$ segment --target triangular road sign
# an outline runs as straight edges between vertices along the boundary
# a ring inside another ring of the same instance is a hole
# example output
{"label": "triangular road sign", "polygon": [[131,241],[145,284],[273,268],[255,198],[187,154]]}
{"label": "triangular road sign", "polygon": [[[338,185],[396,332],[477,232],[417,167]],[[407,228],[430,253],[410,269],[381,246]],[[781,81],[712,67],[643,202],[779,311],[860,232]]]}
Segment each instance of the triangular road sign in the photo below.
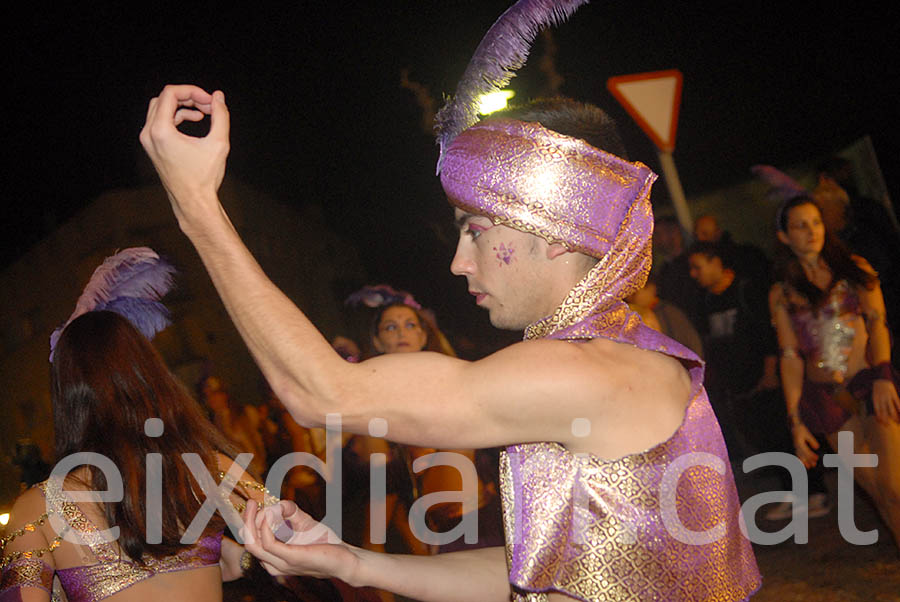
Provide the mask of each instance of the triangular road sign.
{"label": "triangular road sign", "polygon": [[679,70],[667,70],[612,77],[607,82],[608,89],[661,151],[672,153],[674,149],[681,95],[683,75]]}

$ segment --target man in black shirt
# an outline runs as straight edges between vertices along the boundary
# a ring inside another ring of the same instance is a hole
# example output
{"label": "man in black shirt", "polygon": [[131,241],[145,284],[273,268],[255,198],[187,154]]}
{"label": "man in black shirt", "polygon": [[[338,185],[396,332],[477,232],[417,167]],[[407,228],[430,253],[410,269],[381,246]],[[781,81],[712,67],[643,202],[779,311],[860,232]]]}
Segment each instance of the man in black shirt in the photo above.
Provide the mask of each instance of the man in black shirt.
{"label": "man in black shirt", "polygon": [[751,453],[747,441],[755,438],[754,433],[746,432],[744,407],[757,392],[778,389],[777,366],[777,344],[768,314],[767,305],[768,282],[736,272],[729,246],[710,242],[697,242],[687,252],[691,276],[704,291],[699,301],[699,328],[707,360],[706,385],[713,406],[719,419],[732,459],[743,457]]}

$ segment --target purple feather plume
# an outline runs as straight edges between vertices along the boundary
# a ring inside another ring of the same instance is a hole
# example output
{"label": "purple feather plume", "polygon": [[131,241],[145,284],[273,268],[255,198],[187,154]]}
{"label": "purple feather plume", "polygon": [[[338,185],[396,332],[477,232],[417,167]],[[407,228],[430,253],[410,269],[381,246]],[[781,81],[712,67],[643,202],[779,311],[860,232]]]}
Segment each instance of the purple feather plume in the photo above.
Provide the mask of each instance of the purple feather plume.
{"label": "purple feather plume", "polygon": [[345,304],[356,307],[361,304],[371,308],[378,308],[386,305],[403,304],[417,309],[421,309],[421,305],[416,301],[411,294],[405,291],[393,289],[390,285],[383,284],[377,285],[368,285],[352,294],[346,299]]}
{"label": "purple feather plume", "polygon": [[77,302],[75,310],[66,322],[52,333],[50,340],[50,360],[52,361],[54,349],[65,327],[75,319],[87,312],[106,310],[113,311],[125,317],[149,339],[170,324],[169,312],[159,299],[171,289],[173,282],[174,267],[148,247],[136,247],[123,250],[108,258],[95,270]]}
{"label": "purple feather plume", "polygon": [[780,201],[784,201],[795,197],[809,194],[809,191],[788,175],[774,167],[767,165],[756,165],[751,167],[751,172],[765,182],[771,187],[767,194],[769,197]]}
{"label": "purple feather plume", "polygon": [[480,95],[501,90],[524,64],[536,35],[547,26],[561,23],[588,0],[521,0],[506,10],[485,35],[472,57],[457,87],[455,94],[436,115],[435,126],[440,152],[437,169],[440,174],[444,153],[455,137],[464,130],[478,121],[478,104]]}

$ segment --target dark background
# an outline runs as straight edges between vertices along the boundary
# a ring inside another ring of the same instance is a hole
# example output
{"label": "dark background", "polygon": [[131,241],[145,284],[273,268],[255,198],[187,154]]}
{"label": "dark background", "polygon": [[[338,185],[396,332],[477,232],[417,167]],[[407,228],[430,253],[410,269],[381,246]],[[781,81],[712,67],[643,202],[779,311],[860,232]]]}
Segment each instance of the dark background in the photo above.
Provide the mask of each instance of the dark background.
{"label": "dark background", "polygon": [[[222,8],[210,3],[119,6],[50,6],[7,19],[5,151],[2,264],[7,264],[103,191],[153,180],[137,140],[149,99],[167,83],[190,83],[225,91],[232,116],[232,147],[228,172],[287,204],[320,203],[331,227],[355,243],[372,282],[387,282],[411,290],[444,321],[466,321],[479,315],[461,284],[446,272],[455,242],[447,206],[434,173],[436,147],[421,126],[422,112],[413,94],[399,85],[403,68],[437,99],[453,89],[479,39],[510,2],[494,1],[385,1],[355,3],[302,2]],[[893,198],[897,199],[895,24],[866,4],[813,11],[778,5],[765,11],[745,4],[628,2],[593,2],[554,32],[557,71],[565,78],[560,92],[607,108],[618,118],[631,156],[659,170],[654,148],[605,90],[610,76],[672,68],[684,72],[684,89],[675,158],[687,196],[746,179],[751,164],[786,165],[826,155],[865,134],[871,134]],[[532,60],[512,83],[519,100],[541,93],[547,81]],[[661,210],[669,204],[664,184],[657,185],[653,203]],[[547,52],[542,40],[534,47],[533,58]]]}

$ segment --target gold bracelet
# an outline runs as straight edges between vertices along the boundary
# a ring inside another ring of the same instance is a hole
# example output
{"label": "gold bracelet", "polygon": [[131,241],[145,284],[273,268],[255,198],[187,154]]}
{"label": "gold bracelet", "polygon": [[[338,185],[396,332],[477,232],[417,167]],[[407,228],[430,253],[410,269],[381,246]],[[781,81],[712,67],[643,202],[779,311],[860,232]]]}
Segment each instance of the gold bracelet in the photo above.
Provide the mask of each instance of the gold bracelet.
{"label": "gold bracelet", "polygon": [[248,551],[244,550],[241,556],[240,560],[239,565],[243,573],[247,573],[251,568],[252,562],[253,557]]}

